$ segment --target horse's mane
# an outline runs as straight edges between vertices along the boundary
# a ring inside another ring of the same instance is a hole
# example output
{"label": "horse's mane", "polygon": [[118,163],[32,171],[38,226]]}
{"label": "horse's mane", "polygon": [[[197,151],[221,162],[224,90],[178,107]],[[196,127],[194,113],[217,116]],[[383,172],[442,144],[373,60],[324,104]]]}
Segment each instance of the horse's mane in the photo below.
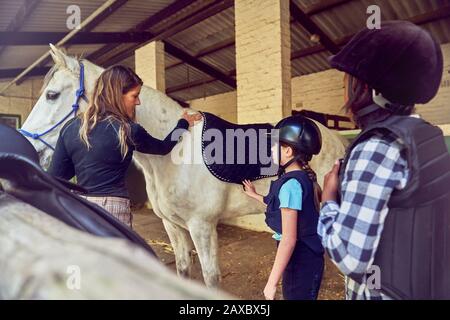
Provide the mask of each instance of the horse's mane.
{"label": "horse's mane", "polygon": [[[55,63],[50,69],[47,73],[44,78],[43,84],[40,90],[39,94],[41,95],[48,84],[53,77],[56,72],[58,71],[61,66],[59,63]],[[79,63],[82,59],[82,57],[80,56],[74,56],[69,58],[75,58]]]}

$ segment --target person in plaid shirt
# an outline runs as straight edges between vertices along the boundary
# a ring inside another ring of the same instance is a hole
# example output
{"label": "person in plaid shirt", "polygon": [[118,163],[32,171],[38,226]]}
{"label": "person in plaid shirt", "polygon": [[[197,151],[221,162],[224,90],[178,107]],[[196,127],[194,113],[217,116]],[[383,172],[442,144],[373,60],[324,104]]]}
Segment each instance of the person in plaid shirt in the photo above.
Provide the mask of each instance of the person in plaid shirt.
{"label": "person in plaid shirt", "polygon": [[344,81],[345,109],[362,131],[349,147],[343,162],[337,161],[331,171],[325,176],[318,230],[323,245],[332,260],[346,277],[346,299],[397,299],[450,298],[449,246],[450,238],[447,223],[450,216],[450,156],[445,146],[442,131],[412,114],[416,103],[426,103],[434,97],[438,90],[443,71],[442,53],[439,46],[427,32],[411,23],[402,21],[383,22],[380,29],[364,30],[355,35],[341,51],[330,59],[331,66],[345,72]]}

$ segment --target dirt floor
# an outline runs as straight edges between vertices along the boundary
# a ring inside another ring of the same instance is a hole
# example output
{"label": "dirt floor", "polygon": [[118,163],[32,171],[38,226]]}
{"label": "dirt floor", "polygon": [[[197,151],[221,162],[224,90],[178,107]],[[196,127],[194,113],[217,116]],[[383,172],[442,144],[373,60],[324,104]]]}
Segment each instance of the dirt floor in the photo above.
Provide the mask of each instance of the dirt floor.
{"label": "dirt floor", "polygon": [[[225,225],[218,225],[220,266],[222,275],[222,289],[241,299],[255,300],[264,299],[262,292],[270,272],[276,252],[275,242],[267,232],[256,232]],[[175,271],[175,259],[173,251],[161,220],[150,209],[135,210],[133,224],[135,229],[152,247],[160,258],[167,266]],[[343,277],[327,257],[326,259],[325,272],[320,291],[319,299],[331,300],[344,299]],[[193,270],[193,278],[202,282],[200,264],[198,258],[196,258]],[[280,288],[277,294],[277,300],[282,298]]]}

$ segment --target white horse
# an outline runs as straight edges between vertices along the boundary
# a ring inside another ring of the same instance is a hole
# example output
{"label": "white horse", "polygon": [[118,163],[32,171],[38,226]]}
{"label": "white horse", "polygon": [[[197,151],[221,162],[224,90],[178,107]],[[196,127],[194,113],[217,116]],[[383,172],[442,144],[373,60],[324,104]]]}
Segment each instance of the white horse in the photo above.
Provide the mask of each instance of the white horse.
{"label": "white horse", "polygon": [[[162,219],[175,253],[177,271],[179,275],[189,275],[192,263],[191,251],[195,246],[201,265],[206,286],[218,286],[220,279],[220,273],[218,259],[218,240],[216,228],[218,222],[224,219],[264,212],[263,206],[245,195],[241,186],[220,181],[209,172],[205,164],[174,164],[170,155],[162,156],[142,154],[135,151],[134,160],[145,174],[146,190],[154,212]],[[46,77],[43,92],[23,126],[29,132],[41,133],[54,125],[71,111],[71,107],[79,84],[80,65],[77,59],[66,55],[52,45],[51,52],[55,65]],[[137,121],[153,136],[160,139],[164,138],[173,128],[185,109],[162,92],[144,86],[139,97],[143,104],[136,109]],[[323,139],[322,152],[312,160],[311,165],[318,175],[320,182],[336,160],[344,154],[344,144],[338,134],[319,124]],[[104,69],[83,59],[85,71],[85,84],[87,97],[91,94],[96,80]],[[192,145],[194,156],[201,156],[201,140],[202,122],[190,128],[191,134],[185,134],[182,144]],[[41,157],[41,164],[45,167],[49,164],[53,151],[40,141],[30,139]],[[42,138],[50,145],[55,146],[61,125]],[[267,193],[271,179],[260,179],[254,183],[259,193]],[[80,112],[87,108],[87,103],[80,100]]]}

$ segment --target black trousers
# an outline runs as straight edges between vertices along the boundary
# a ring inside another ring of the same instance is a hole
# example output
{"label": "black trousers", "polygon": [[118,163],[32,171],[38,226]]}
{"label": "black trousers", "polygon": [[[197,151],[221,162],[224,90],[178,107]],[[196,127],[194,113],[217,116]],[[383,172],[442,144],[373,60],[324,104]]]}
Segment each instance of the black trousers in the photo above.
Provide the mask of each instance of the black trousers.
{"label": "black trousers", "polygon": [[[300,241],[298,241],[287,266],[283,274],[282,285],[283,296],[285,300],[316,300],[318,295],[322,279],[324,268],[324,257],[323,253],[318,253],[314,251],[304,243]],[[279,242],[277,240],[277,247]]]}

